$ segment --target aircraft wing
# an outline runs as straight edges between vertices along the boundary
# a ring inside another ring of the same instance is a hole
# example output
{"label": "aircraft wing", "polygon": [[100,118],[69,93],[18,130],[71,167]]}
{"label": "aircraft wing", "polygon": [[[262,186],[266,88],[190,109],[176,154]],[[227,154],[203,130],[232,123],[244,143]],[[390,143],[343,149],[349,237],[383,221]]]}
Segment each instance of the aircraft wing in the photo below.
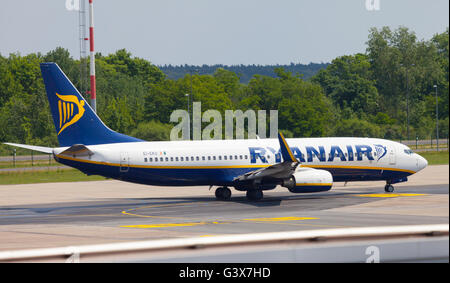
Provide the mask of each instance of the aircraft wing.
{"label": "aircraft wing", "polygon": [[289,178],[296,169],[301,163],[296,159],[288,145],[284,137],[281,132],[278,135],[281,150],[282,158],[283,162],[264,168],[249,172],[243,175],[236,177],[233,181],[242,182],[258,180],[261,180],[265,178],[276,179],[284,179]]}

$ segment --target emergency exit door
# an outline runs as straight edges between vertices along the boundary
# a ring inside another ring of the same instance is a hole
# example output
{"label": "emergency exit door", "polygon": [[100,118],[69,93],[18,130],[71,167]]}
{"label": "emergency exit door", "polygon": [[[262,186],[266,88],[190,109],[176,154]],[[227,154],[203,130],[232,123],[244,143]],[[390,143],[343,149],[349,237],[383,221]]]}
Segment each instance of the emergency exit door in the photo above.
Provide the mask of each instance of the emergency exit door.
{"label": "emergency exit door", "polygon": [[120,172],[128,172],[129,170],[129,157],[128,152],[121,152],[120,155]]}

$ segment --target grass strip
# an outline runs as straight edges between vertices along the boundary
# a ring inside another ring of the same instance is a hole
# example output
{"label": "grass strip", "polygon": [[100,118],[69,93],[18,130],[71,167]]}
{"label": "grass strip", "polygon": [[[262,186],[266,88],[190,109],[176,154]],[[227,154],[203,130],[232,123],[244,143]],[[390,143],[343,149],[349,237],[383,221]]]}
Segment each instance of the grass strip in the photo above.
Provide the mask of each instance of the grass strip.
{"label": "grass strip", "polygon": [[81,172],[77,170],[73,169],[67,170],[53,170],[31,171],[4,172],[0,173],[0,185],[23,184],[38,183],[61,182],[68,182],[89,181],[106,180],[106,178],[101,176],[88,176]]}
{"label": "grass strip", "polygon": [[438,151],[433,151],[431,152],[419,152],[418,154],[425,158],[428,162],[429,165],[442,165],[449,164],[449,152],[447,151],[442,151],[436,152]]}

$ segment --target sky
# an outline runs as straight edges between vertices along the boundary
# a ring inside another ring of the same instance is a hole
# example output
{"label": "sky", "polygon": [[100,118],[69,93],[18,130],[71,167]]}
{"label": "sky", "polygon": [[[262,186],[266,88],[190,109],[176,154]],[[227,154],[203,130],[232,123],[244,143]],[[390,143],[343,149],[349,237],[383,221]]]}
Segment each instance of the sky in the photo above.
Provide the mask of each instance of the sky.
{"label": "sky", "polygon": [[[419,40],[429,40],[434,34],[444,32],[449,24],[449,0],[444,0],[308,0],[131,0],[127,1],[111,0],[94,0],[95,51],[107,55],[125,47],[133,56],[144,58],[157,65],[171,64],[176,65],[184,64],[201,65],[223,64],[227,65],[246,64],[281,64],[298,63],[302,64],[328,62],[339,56],[365,52],[369,28],[387,26],[393,29],[404,26],[415,32]],[[74,58],[78,59],[80,54],[79,31],[79,16],[77,11],[68,11],[65,1],[86,1],[86,7],[89,0],[16,0],[12,1],[0,0],[0,55],[5,56],[17,52],[23,55],[38,52],[45,53],[59,46],[68,49]]]}

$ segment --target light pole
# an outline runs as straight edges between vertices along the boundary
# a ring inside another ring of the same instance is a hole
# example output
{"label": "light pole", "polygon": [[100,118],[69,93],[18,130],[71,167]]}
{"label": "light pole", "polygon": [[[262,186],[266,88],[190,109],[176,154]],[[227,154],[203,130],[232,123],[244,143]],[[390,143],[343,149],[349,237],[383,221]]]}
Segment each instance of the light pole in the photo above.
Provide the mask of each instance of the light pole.
{"label": "light pole", "polygon": [[436,85],[434,85],[436,97],[436,131],[437,147],[437,151],[439,151],[439,130],[438,121],[439,123],[438,116],[438,86]]}
{"label": "light pole", "polygon": [[407,116],[407,140],[409,140],[409,95],[408,78],[408,68],[406,68],[406,84],[407,100],[406,104]]}
{"label": "light pole", "polygon": [[190,128],[191,124],[190,119],[191,119],[190,114],[190,101],[189,97],[190,97],[189,93],[186,93],[185,95],[187,98],[187,105],[188,121],[188,135],[189,139],[187,140],[190,140],[190,134],[191,136]]}
{"label": "light pole", "polygon": [[409,86],[408,75],[408,71],[409,67],[412,67],[416,65],[414,64],[400,64],[400,66],[404,66],[406,69],[405,68],[406,76],[406,96],[407,102],[406,100],[407,122],[407,139],[408,141],[410,137],[409,132]]}
{"label": "light pole", "polygon": [[187,98],[187,110],[189,115],[190,113],[190,102],[189,104],[190,100],[189,102],[189,96],[190,96],[187,92],[185,95]]}

